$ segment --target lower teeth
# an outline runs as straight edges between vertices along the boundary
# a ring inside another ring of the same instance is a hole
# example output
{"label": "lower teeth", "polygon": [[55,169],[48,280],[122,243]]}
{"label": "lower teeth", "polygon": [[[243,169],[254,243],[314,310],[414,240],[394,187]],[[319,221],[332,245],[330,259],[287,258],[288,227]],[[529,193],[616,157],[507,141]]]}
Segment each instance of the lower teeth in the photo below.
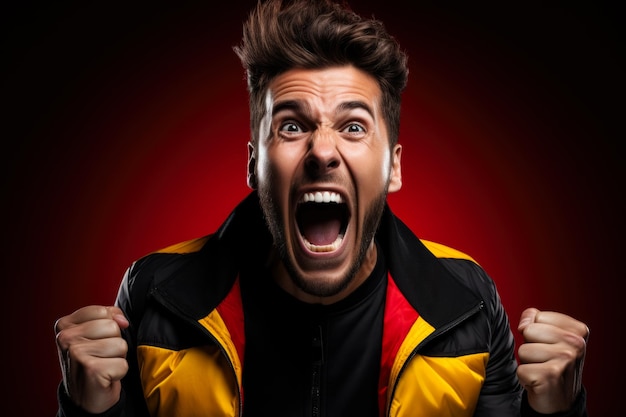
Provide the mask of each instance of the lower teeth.
{"label": "lower teeth", "polygon": [[343,237],[342,235],[339,235],[336,240],[332,243],[325,245],[315,245],[311,243],[305,239],[303,239],[305,245],[310,251],[315,252],[331,252],[337,250],[341,244]]}

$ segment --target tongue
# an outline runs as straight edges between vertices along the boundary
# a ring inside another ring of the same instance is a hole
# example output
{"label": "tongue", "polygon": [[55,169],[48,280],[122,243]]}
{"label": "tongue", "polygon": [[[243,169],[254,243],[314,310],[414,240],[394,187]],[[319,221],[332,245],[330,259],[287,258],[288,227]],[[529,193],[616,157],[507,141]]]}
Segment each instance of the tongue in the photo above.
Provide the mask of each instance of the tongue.
{"label": "tongue", "polygon": [[341,223],[338,219],[334,218],[319,219],[319,218],[314,221],[305,222],[301,227],[301,232],[308,242],[318,246],[328,245],[334,242],[337,238],[339,234]]}

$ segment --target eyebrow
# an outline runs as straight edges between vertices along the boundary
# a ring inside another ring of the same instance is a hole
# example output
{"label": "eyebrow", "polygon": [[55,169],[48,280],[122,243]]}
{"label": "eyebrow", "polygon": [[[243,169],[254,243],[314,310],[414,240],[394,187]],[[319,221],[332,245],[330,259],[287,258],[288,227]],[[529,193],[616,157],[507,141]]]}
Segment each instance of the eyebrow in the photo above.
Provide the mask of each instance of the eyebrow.
{"label": "eyebrow", "polygon": [[[275,103],[275,104],[272,110],[272,116],[284,110],[291,110],[297,113],[309,114],[311,111],[310,106],[305,102],[297,100],[287,100]],[[341,102],[335,110],[335,114],[355,109],[363,109],[373,118],[375,118],[373,109],[365,102],[358,100]]]}
{"label": "eyebrow", "polygon": [[345,111],[356,109],[362,109],[366,111],[374,120],[375,118],[374,111],[368,104],[362,101],[358,100],[350,101],[340,103],[335,112],[336,114]]}
{"label": "eyebrow", "polygon": [[295,100],[285,100],[287,101],[276,102],[272,110],[272,116],[273,116],[280,112],[284,110],[291,110],[297,113],[310,113],[310,106],[306,103],[301,101]]}

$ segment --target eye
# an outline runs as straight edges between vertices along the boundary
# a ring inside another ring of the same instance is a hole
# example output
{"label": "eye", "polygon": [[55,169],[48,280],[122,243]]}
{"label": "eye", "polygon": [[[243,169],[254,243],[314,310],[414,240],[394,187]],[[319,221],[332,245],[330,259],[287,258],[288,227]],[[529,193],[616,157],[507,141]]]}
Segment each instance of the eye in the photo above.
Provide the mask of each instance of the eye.
{"label": "eye", "polygon": [[281,125],[279,129],[281,132],[294,133],[299,133],[303,131],[302,129],[297,123],[293,122],[286,122]]}
{"label": "eye", "polygon": [[365,128],[360,124],[356,123],[349,123],[343,130],[344,133],[352,134],[355,135],[362,134],[366,132]]}

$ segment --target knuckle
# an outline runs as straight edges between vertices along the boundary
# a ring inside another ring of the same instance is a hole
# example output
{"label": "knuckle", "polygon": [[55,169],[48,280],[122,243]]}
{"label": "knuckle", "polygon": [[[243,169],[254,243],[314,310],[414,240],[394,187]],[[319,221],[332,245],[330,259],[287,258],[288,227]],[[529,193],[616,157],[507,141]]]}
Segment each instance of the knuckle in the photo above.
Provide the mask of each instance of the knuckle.
{"label": "knuckle", "polygon": [[120,338],[121,348],[124,354],[126,354],[128,351],[128,344],[126,340],[122,338]]}
{"label": "knuckle", "polygon": [[578,356],[576,352],[570,349],[567,349],[561,352],[561,358],[567,363],[576,360],[577,356]]}
{"label": "knuckle", "polygon": [[588,326],[584,323],[581,322],[580,324],[580,328],[579,333],[583,338],[586,342],[588,339],[590,334],[590,330]]}
{"label": "knuckle", "polygon": [[102,324],[103,322],[103,327],[100,329],[105,332],[106,332],[107,337],[120,337],[122,333],[121,330],[120,326],[115,320],[111,318],[108,318],[101,321]]}
{"label": "knuckle", "polygon": [[119,336],[121,335],[121,331],[118,324],[113,320],[109,319],[104,322],[103,327],[103,331],[104,331],[109,335]]}
{"label": "knuckle", "polygon": [[567,340],[567,345],[571,346],[572,353],[576,356],[578,356],[581,352],[585,350],[586,344],[585,338],[577,334],[572,333],[568,335]]}
{"label": "knuckle", "polygon": [[97,306],[93,306],[94,310],[94,311],[97,315],[97,317],[108,317],[109,315],[109,311],[107,307],[102,305],[95,305]]}
{"label": "knuckle", "polygon": [[121,369],[124,374],[126,374],[128,372],[129,368],[129,364],[127,360],[123,360],[121,364]]}
{"label": "knuckle", "polygon": [[522,359],[523,363],[526,359],[528,354],[529,348],[526,344],[522,344],[518,349],[518,355],[521,361]]}
{"label": "knuckle", "polygon": [[56,343],[59,349],[66,350],[69,348],[70,344],[70,338],[66,331],[65,330],[61,330],[56,334],[55,339]]}
{"label": "knuckle", "polygon": [[83,345],[81,344],[69,344],[66,349],[66,355],[69,360],[78,360],[84,356],[86,356],[84,354],[85,350]]}
{"label": "knuckle", "polygon": [[115,337],[114,346],[115,352],[117,352],[122,357],[126,355],[128,351],[128,346],[127,341],[120,337],[116,338]]}
{"label": "knuckle", "polygon": [[517,370],[517,375],[519,380],[522,385],[530,387],[536,384],[537,380],[536,376],[534,372],[532,372],[532,368],[526,365],[520,365]]}
{"label": "knuckle", "polygon": [[562,374],[564,369],[562,363],[561,363],[557,361],[552,361],[547,364],[545,368],[545,376],[546,374],[548,380],[554,380],[559,379]]}
{"label": "knuckle", "polygon": [[581,355],[579,354],[585,351],[586,347],[586,342],[584,338],[580,337],[579,337],[575,339],[574,346],[576,350],[576,356],[577,356]]}

